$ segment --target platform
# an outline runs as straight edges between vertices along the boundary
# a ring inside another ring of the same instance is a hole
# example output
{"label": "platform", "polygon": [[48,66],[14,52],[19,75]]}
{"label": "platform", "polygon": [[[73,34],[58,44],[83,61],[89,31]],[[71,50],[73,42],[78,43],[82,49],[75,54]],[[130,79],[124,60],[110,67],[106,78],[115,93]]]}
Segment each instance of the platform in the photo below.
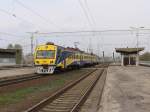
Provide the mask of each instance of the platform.
{"label": "platform", "polygon": [[6,70],[0,70],[0,79],[14,77],[23,75],[35,73],[35,69],[33,68],[27,67],[25,68],[14,68]]}
{"label": "platform", "polygon": [[108,72],[107,76],[101,104],[100,109],[99,108],[98,112],[150,112],[150,68],[148,67],[144,67],[140,66],[136,67],[127,67],[115,66],[111,66],[108,68]]}

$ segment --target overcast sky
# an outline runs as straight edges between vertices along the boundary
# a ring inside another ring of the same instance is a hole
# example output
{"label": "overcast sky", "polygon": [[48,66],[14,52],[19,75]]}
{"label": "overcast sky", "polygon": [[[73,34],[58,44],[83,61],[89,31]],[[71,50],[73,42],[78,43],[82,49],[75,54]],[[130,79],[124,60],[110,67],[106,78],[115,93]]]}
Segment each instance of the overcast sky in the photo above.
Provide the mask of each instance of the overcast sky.
{"label": "overcast sky", "polygon": [[[6,47],[10,43],[18,43],[22,44],[26,53],[30,51],[30,35],[25,32],[34,32],[36,31],[41,32],[64,31],[68,31],[91,30],[103,30],[126,29],[130,29],[130,27],[138,27],[143,26],[146,28],[150,28],[150,0],[79,0],[63,0],[0,0],[0,47]],[[87,50],[89,43],[96,54],[99,50],[101,54],[104,49],[107,55],[109,55],[113,52],[116,47],[136,47],[136,41],[135,34],[131,32],[108,32],[106,33],[101,33],[94,36],[92,35],[69,35],[71,36],[65,35],[59,35],[57,36],[53,35],[49,35],[49,37],[42,35],[36,35],[35,42],[38,42],[39,44],[43,44],[47,41],[52,41],[59,45],[66,46],[73,46],[73,43],[78,41],[80,43],[79,46],[82,50]],[[140,46],[146,47],[146,51],[150,50],[150,41],[149,43],[150,34],[142,34],[139,38],[140,42]],[[84,11],[85,9],[89,17],[89,21]],[[3,33],[9,33],[15,35],[7,35]]]}

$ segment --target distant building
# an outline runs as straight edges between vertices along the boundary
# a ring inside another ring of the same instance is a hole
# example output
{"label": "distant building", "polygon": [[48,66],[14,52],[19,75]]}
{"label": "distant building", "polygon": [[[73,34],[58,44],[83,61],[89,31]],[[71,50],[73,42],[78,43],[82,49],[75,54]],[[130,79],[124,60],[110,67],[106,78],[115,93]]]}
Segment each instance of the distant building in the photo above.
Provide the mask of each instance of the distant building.
{"label": "distant building", "polygon": [[144,48],[116,48],[116,52],[121,54],[121,64],[122,66],[126,65],[124,66],[129,65],[134,65],[138,66],[139,64],[139,52],[144,50]]}
{"label": "distant building", "polygon": [[17,65],[22,63],[22,49],[1,49],[0,47],[0,66],[11,65]]}

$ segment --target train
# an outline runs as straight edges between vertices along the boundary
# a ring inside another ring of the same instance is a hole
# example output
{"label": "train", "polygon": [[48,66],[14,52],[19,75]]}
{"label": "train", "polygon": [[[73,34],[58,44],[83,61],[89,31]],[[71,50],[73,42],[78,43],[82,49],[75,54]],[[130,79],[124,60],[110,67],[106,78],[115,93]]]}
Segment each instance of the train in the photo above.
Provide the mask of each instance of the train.
{"label": "train", "polygon": [[92,53],[87,53],[77,48],[65,47],[60,46],[55,44],[51,42],[49,42],[43,45],[38,45],[35,50],[34,55],[34,65],[36,68],[36,73],[39,74],[52,74],[57,70],[65,70],[71,68],[78,68],[88,66],[95,65],[99,63],[99,56],[96,55]]}

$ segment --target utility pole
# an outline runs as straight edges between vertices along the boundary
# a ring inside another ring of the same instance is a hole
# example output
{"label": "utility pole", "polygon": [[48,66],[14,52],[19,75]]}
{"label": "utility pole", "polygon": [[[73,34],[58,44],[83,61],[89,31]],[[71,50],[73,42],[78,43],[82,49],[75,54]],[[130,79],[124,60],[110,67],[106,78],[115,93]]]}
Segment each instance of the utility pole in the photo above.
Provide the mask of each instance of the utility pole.
{"label": "utility pole", "polygon": [[150,37],[149,35],[148,42],[148,52],[150,52]]}
{"label": "utility pole", "polygon": [[33,59],[34,55],[33,56],[34,48],[34,43],[33,45],[34,39],[34,34],[38,33],[38,31],[34,32],[27,32],[27,33],[31,34],[30,41],[31,39],[30,43],[31,49],[30,48],[31,52],[30,50],[32,61],[31,65],[32,64],[33,67],[34,65],[33,61],[34,57]]}
{"label": "utility pole", "polygon": [[38,39],[36,39],[36,47],[37,47],[39,43],[38,44]]}
{"label": "utility pole", "polygon": [[139,51],[138,53],[139,47],[139,30],[145,28],[143,27],[129,27],[132,29],[136,31],[136,35],[137,43],[136,42],[137,46],[136,44],[137,49],[137,53],[136,62],[136,66],[140,65],[139,64]]}
{"label": "utility pole", "polygon": [[113,53],[113,60],[115,64],[115,60],[114,51]]}
{"label": "utility pole", "polygon": [[74,42],[75,49],[76,48],[78,48],[78,45],[81,43],[77,42]]}
{"label": "utility pole", "polygon": [[34,66],[34,64],[33,61],[34,63],[33,59],[34,61],[33,50],[34,46],[33,45],[34,33],[31,33],[31,38],[30,36],[31,42],[31,59],[32,57],[31,65]]}
{"label": "utility pole", "polygon": [[104,50],[103,53],[103,64],[105,61],[104,56],[105,58]]}
{"label": "utility pole", "polygon": [[93,53],[92,45],[92,41],[90,37],[89,39],[89,53]]}

